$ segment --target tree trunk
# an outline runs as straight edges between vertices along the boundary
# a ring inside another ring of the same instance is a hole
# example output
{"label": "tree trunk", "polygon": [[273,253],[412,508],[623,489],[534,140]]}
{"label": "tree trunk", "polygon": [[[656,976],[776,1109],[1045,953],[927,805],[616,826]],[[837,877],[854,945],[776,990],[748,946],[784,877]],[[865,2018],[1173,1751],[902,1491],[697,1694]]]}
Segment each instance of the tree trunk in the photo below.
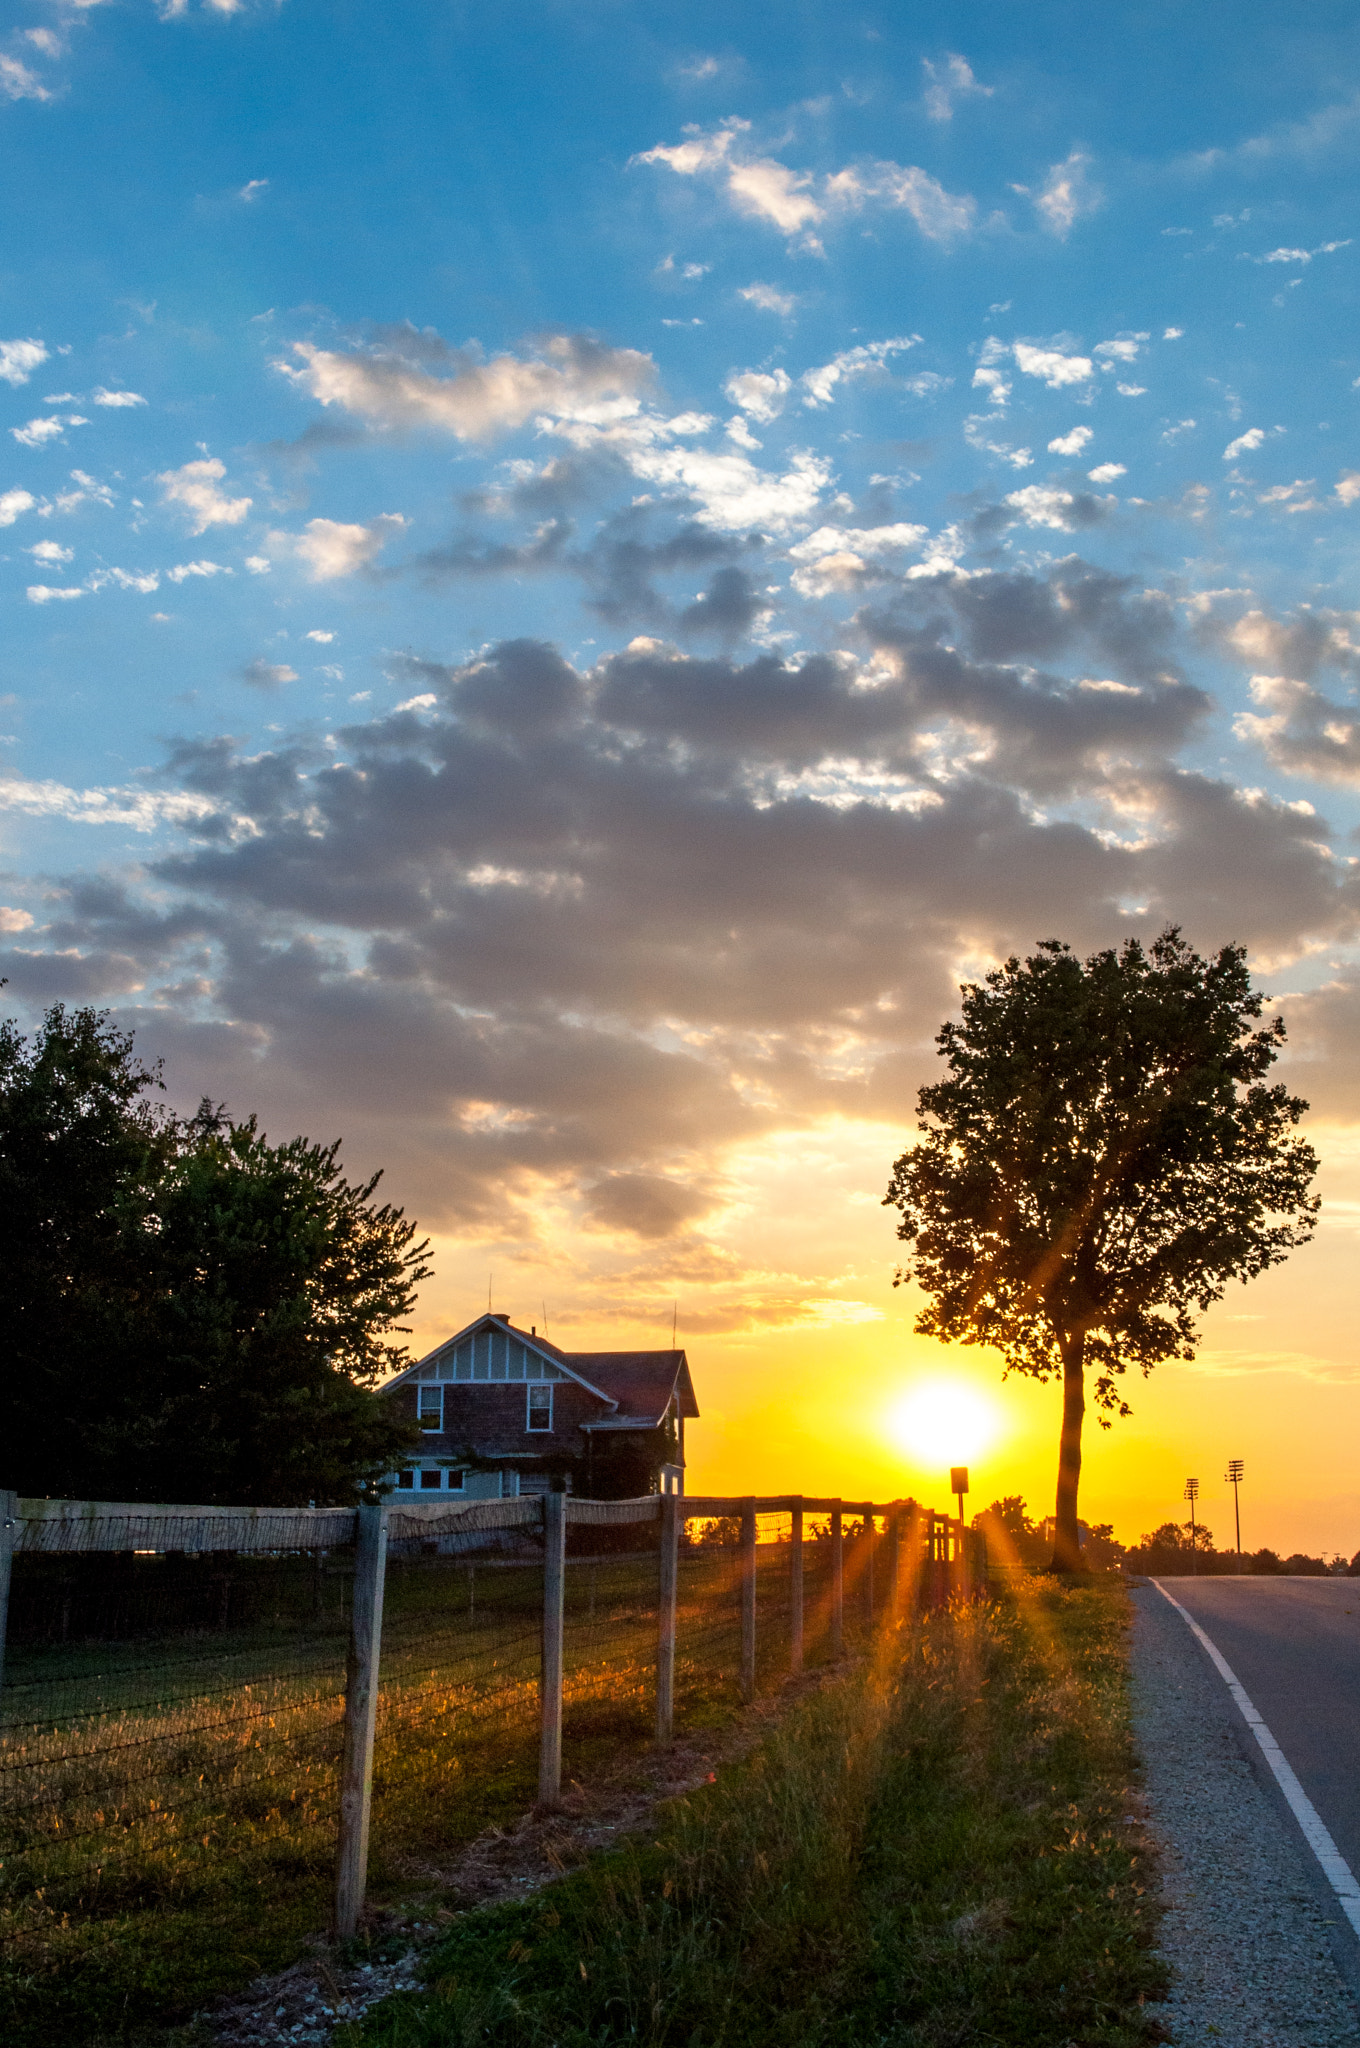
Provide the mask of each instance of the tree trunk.
{"label": "tree trunk", "polygon": [[1081,1462],[1081,1436],[1084,1413],[1084,1332],[1060,1341],[1063,1366],[1063,1411],[1056,1502],[1055,1534],[1051,1570],[1072,1571],[1083,1569],[1077,1527],[1077,1507]]}

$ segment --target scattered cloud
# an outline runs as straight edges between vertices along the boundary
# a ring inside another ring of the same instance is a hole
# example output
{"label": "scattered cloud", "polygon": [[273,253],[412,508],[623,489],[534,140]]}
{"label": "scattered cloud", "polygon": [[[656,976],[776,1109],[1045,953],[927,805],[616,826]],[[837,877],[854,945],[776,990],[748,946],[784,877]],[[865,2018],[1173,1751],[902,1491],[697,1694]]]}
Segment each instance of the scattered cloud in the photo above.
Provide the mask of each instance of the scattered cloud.
{"label": "scattered cloud", "polygon": [[215,457],[187,462],[178,469],[160,473],[155,480],[161,485],[163,503],[179,506],[189,515],[192,534],[200,534],[213,525],[236,525],[244,520],[253,504],[250,497],[229,498],[219,487],[226,472],[224,463]]}
{"label": "scattered cloud", "polygon": [[143,396],[130,390],[110,389],[101,386],[96,388],[91,395],[94,403],[99,406],[110,408],[132,408],[146,405],[147,401]]}
{"label": "scattered cloud", "polygon": [[1128,473],[1125,466],[1114,462],[1108,462],[1091,469],[1088,473],[1089,480],[1101,484],[1106,484]]}
{"label": "scattered cloud", "polygon": [[242,673],[244,680],[253,687],[265,690],[272,690],[298,679],[296,670],[284,663],[270,663],[262,658],[256,658],[247,664]]}
{"label": "scattered cloud", "polygon": [[1070,457],[1079,457],[1085,448],[1093,438],[1093,429],[1086,425],[1078,425],[1065,434],[1049,441],[1048,448],[1050,452]]}
{"label": "scattered cloud", "polygon": [[748,286],[740,288],[737,295],[760,310],[775,313],[787,318],[795,312],[799,303],[798,297],[794,294],[765,283],[755,282]]}
{"label": "scattered cloud", "polygon": [[266,178],[250,180],[240,188],[237,196],[247,204],[252,204],[259,200],[269,188],[270,181]]}
{"label": "scattered cloud", "polygon": [[310,641],[322,644],[331,644],[336,637],[333,631],[318,629],[311,629],[304,636]]}
{"label": "scattered cloud", "polygon": [[79,598],[87,593],[82,587],[56,587],[39,584],[27,587],[26,594],[29,602],[40,605],[55,601],[67,601]]}
{"label": "scattered cloud", "polygon": [[38,561],[54,565],[65,565],[74,559],[74,551],[53,540],[43,540],[28,547],[25,551]]}
{"label": "scattered cloud", "polygon": [[1223,451],[1223,461],[1233,461],[1245,453],[1253,452],[1262,446],[1266,438],[1265,430],[1258,427],[1249,429],[1229,443]]}
{"label": "scattered cloud", "polygon": [[731,375],[724,386],[725,395],[751,417],[762,423],[770,423],[781,414],[793,381],[783,368],[770,372],[748,371]]}
{"label": "scattered cloud", "polygon": [[1091,181],[1089,156],[1075,148],[1062,163],[1052,166],[1044,184],[1033,200],[1047,230],[1060,238],[1065,238],[1077,221],[1097,211],[1103,201],[1103,192]]}
{"label": "scattered cloud", "polygon": [[1041,379],[1050,389],[1060,389],[1090,381],[1094,373],[1092,359],[1079,355],[1069,355],[1055,347],[1041,347],[1018,341],[1012,351],[1016,365],[1023,374]]}
{"label": "scattered cloud", "polygon": [[388,540],[400,533],[408,523],[402,514],[381,514],[366,524],[339,522],[320,517],[309,520],[301,534],[293,535],[275,532],[268,537],[277,550],[290,550],[306,567],[312,583],[347,578],[372,564]]}
{"label": "scattered cloud", "polygon": [[12,488],[0,493],[0,528],[12,525],[20,514],[35,509],[36,501],[32,494],[22,489]]}
{"label": "scattered cloud", "polygon": [[0,341],[0,378],[15,387],[27,382],[34,369],[49,358],[49,351],[42,342],[31,338]]}
{"label": "scattered cloud", "polygon": [[962,100],[972,97],[992,97],[995,88],[982,85],[976,78],[968,61],[960,55],[949,53],[937,64],[927,59],[922,62],[927,82],[924,97],[927,114],[932,120],[943,122],[950,120],[957,104]]}
{"label": "scattered cloud", "polygon": [[12,436],[20,445],[37,448],[62,437],[68,429],[90,424],[89,420],[78,415],[54,415],[31,419],[23,426],[9,429]]}
{"label": "scattered cloud", "polygon": [[166,571],[167,580],[179,585],[189,579],[208,579],[233,573],[229,567],[209,559],[202,559],[176,565]]}
{"label": "scattered cloud", "polygon": [[0,94],[11,100],[32,99],[38,101],[48,101],[54,96],[31,69],[11,54],[0,52]]}

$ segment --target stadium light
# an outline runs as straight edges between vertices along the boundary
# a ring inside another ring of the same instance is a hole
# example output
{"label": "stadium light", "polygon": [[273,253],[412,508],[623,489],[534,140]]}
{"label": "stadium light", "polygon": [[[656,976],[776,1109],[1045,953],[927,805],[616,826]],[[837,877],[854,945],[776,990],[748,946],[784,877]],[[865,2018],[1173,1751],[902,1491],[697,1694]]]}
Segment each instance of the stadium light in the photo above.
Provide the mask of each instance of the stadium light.
{"label": "stadium light", "polygon": [[1232,1486],[1234,1491],[1237,1573],[1241,1573],[1240,1504],[1238,1490],[1244,1474],[1244,1461],[1240,1459],[1230,1459],[1225,1477]]}
{"label": "stadium light", "polygon": [[1191,1477],[1186,1479],[1183,1497],[1190,1505],[1190,1516],[1192,1536],[1192,1575],[1197,1575],[1198,1556],[1195,1505],[1199,1496],[1200,1484],[1199,1479]]}

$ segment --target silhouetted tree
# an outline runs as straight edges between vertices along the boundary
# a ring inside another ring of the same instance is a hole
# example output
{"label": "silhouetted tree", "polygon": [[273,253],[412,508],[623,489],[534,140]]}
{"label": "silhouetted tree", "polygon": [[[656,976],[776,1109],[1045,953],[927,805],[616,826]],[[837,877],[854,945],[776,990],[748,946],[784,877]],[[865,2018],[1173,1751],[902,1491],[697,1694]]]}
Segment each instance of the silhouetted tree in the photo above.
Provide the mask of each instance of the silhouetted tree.
{"label": "silhouetted tree", "polygon": [[1307,1103],[1263,1082],[1285,1036],[1281,1019],[1254,1030],[1266,998],[1251,987],[1241,946],[1202,960],[1171,927],[1147,951],[1134,940],[1081,961],[1056,939],[963,988],[962,1020],[945,1024],[937,1040],[949,1074],[919,1092],[921,1140],[896,1161],[885,1202],[902,1212],[898,1234],[914,1251],[896,1280],[914,1279],[930,1298],[915,1327],[944,1340],[994,1345],[1011,1371],[1064,1385],[1052,1565],[1078,1569],[1077,1502],[1088,1372],[1097,1408],[1127,1414],[1116,1380],[1132,1365],[1145,1374],[1164,1359],[1194,1357],[1195,1315],[1220,1298],[1228,1282],[1262,1273],[1311,1235],[1319,1202],[1309,1189],[1318,1164],[1311,1146],[1293,1130]]}

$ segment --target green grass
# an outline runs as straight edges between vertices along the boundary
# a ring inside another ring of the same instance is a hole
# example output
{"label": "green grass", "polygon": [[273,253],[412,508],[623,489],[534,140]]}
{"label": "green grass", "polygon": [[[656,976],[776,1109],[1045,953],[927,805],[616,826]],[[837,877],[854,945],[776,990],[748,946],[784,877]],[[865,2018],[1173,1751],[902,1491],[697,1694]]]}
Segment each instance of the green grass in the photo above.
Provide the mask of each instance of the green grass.
{"label": "green grass", "polygon": [[[297,1614],[224,1634],[21,1652],[12,1659],[0,1745],[0,1917],[0,2038],[7,2048],[141,2048],[218,1995],[289,1962],[329,1920],[345,1638],[337,1603],[320,1619]],[[474,1835],[521,1815],[536,1798],[539,1571],[477,1568],[474,1608],[466,1568],[433,1562],[394,1569],[388,1579],[369,1894],[378,1905],[408,1899]],[[584,1779],[650,1744],[654,1696],[655,1562],[604,1558],[569,1572],[564,1756],[568,1775]],[[684,1565],[676,1700],[682,1727],[711,1726],[736,1712],[737,1621],[722,1556]],[[764,1560],[762,1668],[774,1684],[781,1658],[774,1560]]]}
{"label": "green grass", "polygon": [[1131,2048],[1159,2037],[1141,2009],[1162,1987],[1142,1866],[1124,1821],[1134,1768],[1125,1689],[1123,1596],[1117,1589],[1025,1583],[1011,1600],[887,1635],[875,1660],[800,1701],[758,1751],[712,1786],[665,1809],[646,1840],[624,1846],[526,1903],[467,1914],[428,1957],[426,1989],[388,1999],[348,2034],[352,2048],[584,2048],[624,2041],[654,2048],[956,2048],[1077,2048]]}

